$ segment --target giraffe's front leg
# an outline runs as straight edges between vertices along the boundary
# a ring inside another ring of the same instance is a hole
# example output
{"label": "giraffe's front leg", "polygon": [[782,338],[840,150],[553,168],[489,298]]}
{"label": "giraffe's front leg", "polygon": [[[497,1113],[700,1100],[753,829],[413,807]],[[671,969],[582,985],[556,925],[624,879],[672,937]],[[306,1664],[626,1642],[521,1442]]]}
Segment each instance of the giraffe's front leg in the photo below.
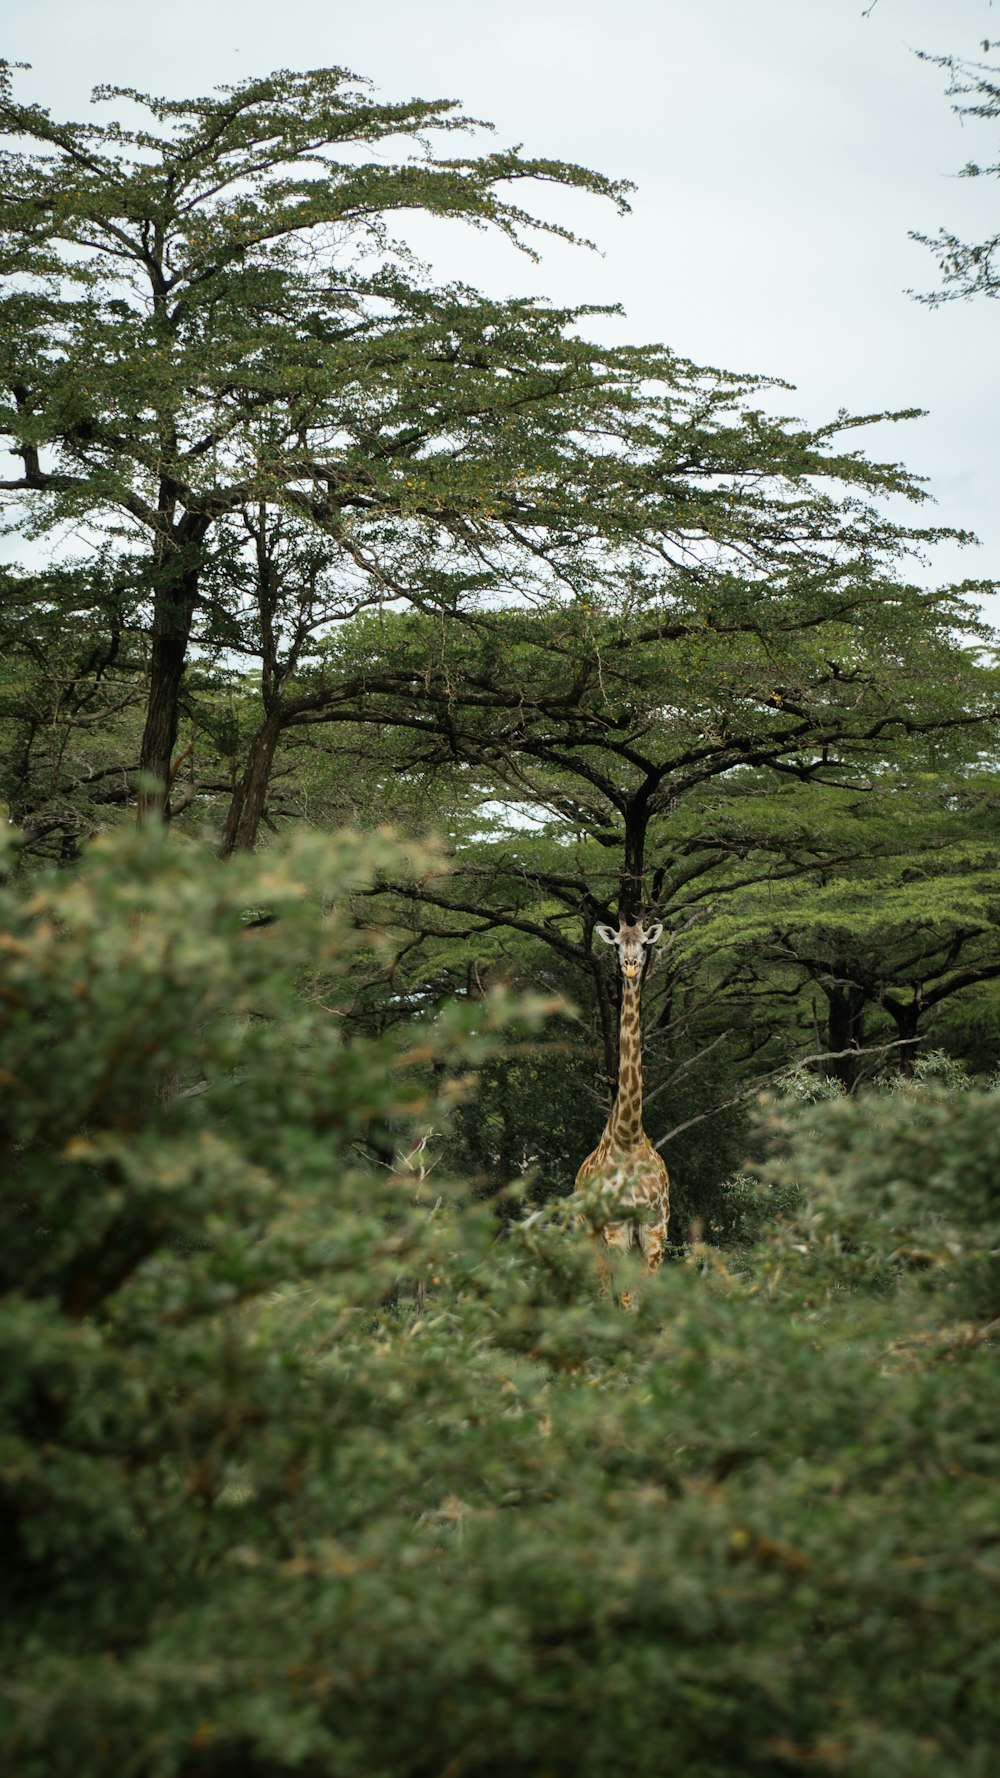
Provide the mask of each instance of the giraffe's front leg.
{"label": "giraffe's front leg", "polygon": [[659,1269],[663,1262],[668,1242],[670,1214],[669,1181],[664,1171],[664,1177],[647,1196],[647,1214],[639,1228],[639,1236],[646,1271],[651,1273]]}
{"label": "giraffe's front leg", "polygon": [[633,1247],[635,1239],[635,1228],[631,1221],[608,1223],[603,1229],[599,1238],[603,1247],[608,1250],[608,1256],[600,1255],[601,1296],[612,1295],[620,1307],[629,1310],[635,1307],[633,1293],[627,1289],[615,1292],[616,1267],[614,1262],[618,1256],[627,1254]]}
{"label": "giraffe's front leg", "polygon": [[652,1273],[659,1269],[663,1262],[667,1245],[669,1224],[667,1216],[660,1215],[650,1224],[643,1227],[641,1234],[641,1242],[646,1271]]}

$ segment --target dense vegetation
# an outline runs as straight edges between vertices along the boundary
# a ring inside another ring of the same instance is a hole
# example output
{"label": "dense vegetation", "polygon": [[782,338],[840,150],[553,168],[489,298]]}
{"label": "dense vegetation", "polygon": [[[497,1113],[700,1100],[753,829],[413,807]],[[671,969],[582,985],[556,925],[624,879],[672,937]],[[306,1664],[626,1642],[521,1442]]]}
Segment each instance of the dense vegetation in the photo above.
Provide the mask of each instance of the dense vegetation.
{"label": "dense vegetation", "polygon": [[[587,1238],[538,1211],[498,1242],[494,1212],[430,1166],[418,1141],[446,1113],[453,1051],[474,1062],[512,1016],[534,1046],[539,1011],[487,999],[425,1027],[345,1043],[339,1018],[367,941],[342,918],[345,898],[375,869],[422,870],[381,843],[311,842],[224,871],[149,832],[96,848],[87,871],[7,895],[8,961],[0,1055],[8,1095],[4,1142],[19,1158],[3,1221],[4,1731],[7,1768],[22,1774],[543,1772],[733,1772],[988,1773],[999,1726],[996,1622],[997,1373],[988,1330],[999,1314],[996,1094],[925,1082],[859,1103],[840,1096],[776,1131],[774,1160],[732,1188],[739,1266],[705,1245],[648,1284],[632,1317],[598,1298]],[[755,1249],[746,1240],[774,1207],[785,1215]],[[409,1157],[393,1168],[374,1160],[374,1143]],[[266,905],[275,920],[248,927],[245,908]]]}
{"label": "dense vegetation", "polygon": [[[185,104],[105,89],[113,122],[63,125],[2,89],[0,421],[17,468],[0,486],[23,538],[78,541],[1,570],[0,787],[7,812],[0,913],[0,1538],[7,1605],[0,1628],[0,1750],[17,1778],[459,1778],[661,1772],[988,1778],[998,1742],[998,961],[997,670],[973,584],[928,588],[916,556],[942,532],[886,517],[885,496],[924,497],[906,470],[850,448],[851,416],[812,431],[764,412],[760,380],[696,366],[663,347],[597,347],[586,314],[436,285],[389,229],[409,209],[501,230],[523,247],[543,225],[511,198],[512,181],[574,186],[624,206],[628,189],[585,169],[501,152],[440,156],[432,144],[467,123],[446,103],[383,104],[337,69],[275,76]],[[648,910],[668,931],[645,991],[648,1128],[674,1174],[673,1256],[625,1314],[603,1295],[571,1189],[616,1081],[616,982],[592,944],[595,922]]]}

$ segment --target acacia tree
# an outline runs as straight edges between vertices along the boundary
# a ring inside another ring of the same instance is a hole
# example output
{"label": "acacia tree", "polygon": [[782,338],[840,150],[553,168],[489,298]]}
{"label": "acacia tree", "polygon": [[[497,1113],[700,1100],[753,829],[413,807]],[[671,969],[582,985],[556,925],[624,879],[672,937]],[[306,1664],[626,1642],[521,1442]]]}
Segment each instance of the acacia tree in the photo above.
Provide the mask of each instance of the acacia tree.
{"label": "acacia tree", "polygon": [[[5,282],[0,318],[0,426],[21,470],[0,484],[36,530],[70,519],[105,537],[110,529],[135,552],[135,581],[147,604],[150,635],[149,686],[140,764],[160,785],[146,797],[164,807],[184,668],[201,606],[206,552],[219,521],[262,499],[285,501],[338,535],[356,518],[455,521],[488,504],[496,479],[467,447],[479,421],[495,460],[497,431],[512,430],[574,380],[572,348],[553,366],[538,346],[559,334],[559,323],[531,321],[518,339],[522,362],[490,378],[487,403],[469,393],[492,321],[530,315],[531,304],[492,310],[466,291],[435,293],[387,229],[387,218],[416,210],[497,228],[521,245],[532,230],[566,235],[568,231],[530,216],[509,197],[511,182],[530,180],[582,187],[625,205],[624,188],[580,167],[503,152],[447,159],[433,154],[427,138],[470,126],[450,101],[377,102],[340,67],[250,80],[213,97],[174,102],[111,86],[95,89],[95,101],[147,113],[138,125],[59,123],[40,107],[15,102],[7,64],[2,65],[0,120],[15,144],[2,154],[0,265]],[[448,462],[466,452],[447,497],[407,471],[434,441]],[[396,158],[408,140],[416,152]]]}
{"label": "acacia tree", "polygon": [[[487,608],[449,624],[413,612],[348,626],[329,644],[325,686],[292,720],[290,734],[393,735],[385,776],[450,774],[466,799],[448,877],[397,886],[386,913],[407,930],[399,976],[423,992],[438,979],[444,992],[463,991],[454,941],[464,937],[481,977],[506,970],[517,950],[550,955],[547,982],[593,1012],[609,1084],[616,1064],[614,989],[590,943],[595,921],[652,907],[681,940],[688,921],[730,897],[759,898],[775,881],[818,882],[908,844],[915,829],[893,824],[911,805],[903,791],[933,741],[941,777],[957,784],[983,722],[997,707],[996,673],[959,642],[980,632],[973,608],[953,590],[927,592],[873,572],[862,552],[831,562],[818,540],[812,561],[800,536],[768,580],[742,580],[720,570],[623,591],[616,610],[609,591],[601,608],[581,597],[540,610]],[[803,1051],[789,1036],[788,997],[801,1003],[801,979],[748,983],[744,955],[706,969],[704,950],[679,941],[648,985],[651,1099],[725,1043],[745,1067],[767,1072]],[[886,789],[888,759],[906,767],[895,806]],[[882,823],[847,817],[866,804],[879,806]]]}
{"label": "acacia tree", "polygon": [[996,675],[956,638],[984,633],[972,609],[954,589],[930,592],[890,580],[859,580],[856,564],[826,564],[782,587],[778,578],[748,583],[709,575],[662,586],[641,603],[553,605],[548,611],[482,611],[476,621],[444,627],[413,616],[363,627],[342,642],[339,684],[322,707],[301,713],[301,723],[370,722],[411,734],[410,765],[428,770],[460,757],[487,774],[507,795],[596,844],[607,857],[594,912],[616,904],[630,914],[682,891],[684,882],[731,848],[728,839],[712,837],[718,799],[708,798],[697,832],[682,827],[683,858],[670,856],[673,818],[714,784],[723,797],[748,767],[782,780],[850,789],[867,782],[899,744],[970,729],[996,712]]}
{"label": "acacia tree", "polygon": [[581,168],[504,153],[461,159],[364,160],[370,145],[461,127],[468,121],[443,101],[377,105],[341,69],[252,81],[212,99],[173,102],[102,87],[98,99],[148,110],[158,129],[56,123],[40,108],[15,104],[5,84],[0,115],[27,147],[7,152],[0,216],[0,256],[9,281],[0,316],[4,428],[23,472],[0,485],[37,528],[69,518],[130,547],[150,629],[149,688],[139,763],[160,785],[151,800],[164,804],[190,641],[227,637],[238,597],[217,565],[219,532],[239,513],[278,505],[329,539],[331,571],[365,577],[385,596],[466,613],[482,592],[550,603],[556,592],[589,604],[624,586],[639,605],[647,598],[650,566],[690,594],[683,622],[712,623],[713,604],[731,605],[734,572],[745,590],[783,581],[794,551],[805,551],[821,574],[843,575],[837,556],[893,552],[903,534],[816,491],[833,476],[864,494],[917,491],[896,464],[875,465],[834,443],[854,419],[810,433],[755,409],[763,379],[704,371],[663,348],[601,348],[580,335],[589,310],[490,302],[464,287],[435,290],[386,234],[391,215],[416,209],[497,227],[521,244],[536,222],[504,194],[512,180],[538,180],[579,186],[624,204],[623,188]]}

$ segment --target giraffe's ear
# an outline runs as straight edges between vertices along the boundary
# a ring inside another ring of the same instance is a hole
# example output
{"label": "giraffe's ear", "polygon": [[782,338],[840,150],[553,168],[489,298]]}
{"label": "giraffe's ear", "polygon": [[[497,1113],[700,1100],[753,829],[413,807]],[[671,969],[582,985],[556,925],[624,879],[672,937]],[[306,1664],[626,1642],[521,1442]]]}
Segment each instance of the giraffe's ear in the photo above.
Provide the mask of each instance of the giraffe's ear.
{"label": "giraffe's ear", "polygon": [[618,937],[618,933],[609,925],[602,923],[596,923],[594,929],[606,944],[613,944],[617,943]]}
{"label": "giraffe's ear", "polygon": [[650,945],[656,942],[661,936],[663,929],[662,923],[655,923],[644,932],[643,937],[643,944]]}

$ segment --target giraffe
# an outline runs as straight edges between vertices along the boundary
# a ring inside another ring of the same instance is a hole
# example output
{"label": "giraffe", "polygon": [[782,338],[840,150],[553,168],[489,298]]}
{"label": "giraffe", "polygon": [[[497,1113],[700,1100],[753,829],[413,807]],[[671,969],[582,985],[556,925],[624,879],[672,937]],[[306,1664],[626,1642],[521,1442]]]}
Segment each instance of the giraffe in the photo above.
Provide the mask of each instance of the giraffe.
{"label": "giraffe", "polygon": [[[619,1026],[619,1086],[598,1146],[580,1167],[576,1181],[577,1191],[589,1188],[622,1207],[644,1208],[643,1220],[608,1221],[600,1232],[599,1241],[613,1252],[624,1252],[637,1245],[642,1251],[647,1272],[655,1271],[662,1264],[669,1226],[669,1180],[666,1165],[644,1131],[642,1119],[642,1062],[640,1016],[641,983],[650,948],[661,936],[662,924],[645,927],[641,919],[631,923],[622,918],[617,929],[599,923],[595,929],[605,943],[616,946],[622,978],[622,993]],[[610,1286],[611,1267],[602,1255],[601,1268],[606,1289]],[[632,1293],[621,1292],[621,1306],[632,1308]]]}

